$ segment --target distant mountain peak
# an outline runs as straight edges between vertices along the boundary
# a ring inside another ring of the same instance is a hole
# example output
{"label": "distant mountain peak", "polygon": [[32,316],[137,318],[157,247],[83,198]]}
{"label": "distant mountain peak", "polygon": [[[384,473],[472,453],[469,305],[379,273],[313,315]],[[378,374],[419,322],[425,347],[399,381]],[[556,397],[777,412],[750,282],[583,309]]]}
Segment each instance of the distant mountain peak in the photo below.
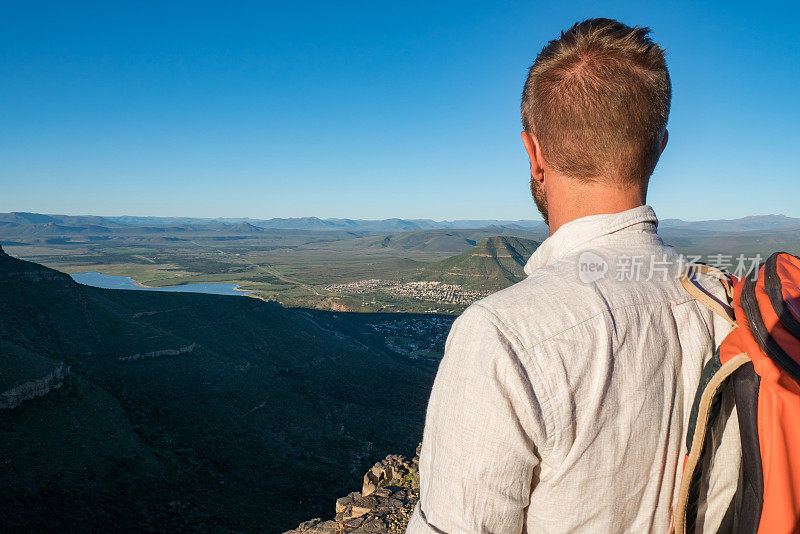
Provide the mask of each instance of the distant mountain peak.
{"label": "distant mountain peak", "polygon": [[710,220],[688,221],[677,219],[664,219],[659,222],[659,229],[673,229],[720,233],[762,231],[778,231],[800,229],[800,219],[790,217],[780,214],[771,214],[769,215],[752,215],[730,220]]}
{"label": "distant mountain peak", "polygon": [[264,231],[263,229],[246,222],[242,222],[231,229],[237,232],[254,233],[260,233]]}
{"label": "distant mountain peak", "polygon": [[498,290],[525,278],[524,266],[540,243],[533,240],[508,236],[493,236],[487,238],[470,249],[457,255],[432,264],[421,275],[424,279],[462,285],[467,288]]}
{"label": "distant mountain peak", "polygon": [[477,245],[470,251],[473,255],[482,253],[495,257],[511,257],[524,265],[531,253],[538,247],[539,243],[532,240],[510,236],[492,236]]}

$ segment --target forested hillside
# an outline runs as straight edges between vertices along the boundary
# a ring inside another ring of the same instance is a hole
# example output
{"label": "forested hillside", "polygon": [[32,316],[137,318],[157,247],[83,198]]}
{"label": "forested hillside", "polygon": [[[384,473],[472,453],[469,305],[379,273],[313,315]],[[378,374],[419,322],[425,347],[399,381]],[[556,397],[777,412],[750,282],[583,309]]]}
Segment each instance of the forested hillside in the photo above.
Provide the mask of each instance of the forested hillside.
{"label": "forested hillside", "polygon": [[331,501],[358,485],[366,468],[389,453],[412,454],[421,437],[424,410],[436,365],[435,360],[413,359],[407,355],[421,347],[439,353],[452,318],[406,314],[351,314],[287,308],[253,298],[140,291],[105,290],[78,285],[62,273],[0,253],[0,457],[0,529],[58,530],[183,529],[210,531],[276,532],[295,526],[303,519],[326,513]]}

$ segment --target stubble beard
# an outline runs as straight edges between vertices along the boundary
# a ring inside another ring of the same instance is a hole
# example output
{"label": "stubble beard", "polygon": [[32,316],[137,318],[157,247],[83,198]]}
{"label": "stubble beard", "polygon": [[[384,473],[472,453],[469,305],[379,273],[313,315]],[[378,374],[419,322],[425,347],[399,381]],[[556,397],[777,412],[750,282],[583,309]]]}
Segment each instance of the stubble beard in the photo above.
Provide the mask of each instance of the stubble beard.
{"label": "stubble beard", "polygon": [[530,188],[533,199],[538,210],[542,216],[545,224],[549,226],[548,205],[543,185],[531,175],[530,184]]}

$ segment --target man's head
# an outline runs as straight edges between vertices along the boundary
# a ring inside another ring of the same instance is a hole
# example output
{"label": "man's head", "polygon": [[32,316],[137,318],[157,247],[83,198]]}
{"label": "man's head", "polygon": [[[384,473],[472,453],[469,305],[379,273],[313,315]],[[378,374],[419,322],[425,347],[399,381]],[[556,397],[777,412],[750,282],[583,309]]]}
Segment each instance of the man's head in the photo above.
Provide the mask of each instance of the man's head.
{"label": "man's head", "polygon": [[671,85],[663,50],[649,38],[647,28],[631,27],[610,19],[589,19],[575,25],[545,46],[530,69],[524,88],[521,107],[523,138],[531,160],[531,191],[546,221],[553,201],[553,183],[548,184],[545,175],[559,181],[557,189],[565,190],[567,183],[574,189],[606,188],[611,196],[616,191],[639,192],[643,203],[649,178],[666,143],[666,126],[671,102]]}

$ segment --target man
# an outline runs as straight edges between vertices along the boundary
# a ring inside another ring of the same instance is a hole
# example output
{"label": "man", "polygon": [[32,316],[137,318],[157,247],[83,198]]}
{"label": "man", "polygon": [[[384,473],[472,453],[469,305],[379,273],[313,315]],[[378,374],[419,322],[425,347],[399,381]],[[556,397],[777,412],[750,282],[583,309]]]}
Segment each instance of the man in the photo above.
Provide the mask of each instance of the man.
{"label": "man", "polygon": [[[530,161],[531,193],[551,232],[525,266],[526,280],[471,305],[453,324],[430,399],[420,461],[421,495],[407,533],[630,532],[669,532],[685,448],[684,434],[702,367],[730,327],[692,299],[678,282],[679,256],[656,235],[657,218],[645,201],[649,179],[666,144],[671,85],[663,50],[648,37],[649,31],[603,18],[580,22],[544,47],[529,72],[522,97],[522,139]],[[708,277],[700,281],[711,294],[723,299],[720,285]],[[713,530],[722,519],[709,512],[703,521]],[[732,489],[723,476],[714,481],[730,496]]]}

